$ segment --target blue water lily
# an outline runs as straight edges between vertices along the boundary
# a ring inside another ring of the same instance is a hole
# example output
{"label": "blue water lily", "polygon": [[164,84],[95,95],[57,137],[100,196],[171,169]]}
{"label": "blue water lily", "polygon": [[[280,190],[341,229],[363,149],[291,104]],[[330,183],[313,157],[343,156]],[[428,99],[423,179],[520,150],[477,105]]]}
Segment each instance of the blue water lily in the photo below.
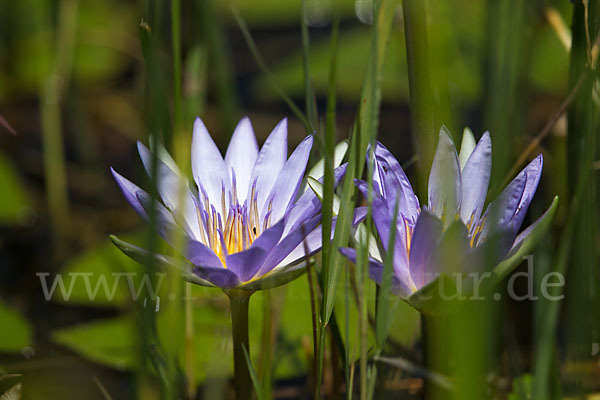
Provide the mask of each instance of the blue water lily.
{"label": "blue water lily", "polygon": [[[537,188],[542,173],[543,159],[541,154],[532,160],[508,185],[495,200],[484,209],[490,179],[492,146],[489,133],[485,132],[477,144],[469,130],[465,130],[460,156],[448,131],[442,127],[429,178],[427,205],[422,207],[397,159],[380,143],[376,143],[374,154],[372,216],[380,241],[379,246],[383,254],[387,252],[394,211],[398,207],[393,258],[393,275],[392,290],[401,297],[407,299],[425,287],[448,270],[448,265],[460,265],[464,273],[479,271],[485,266],[502,264],[502,271],[498,271],[498,275],[506,275],[508,268],[503,263],[516,264],[515,256],[519,256],[523,245],[533,233],[547,227],[556,210],[556,199],[544,215],[523,231],[519,231]],[[370,276],[376,283],[381,283],[384,269],[382,256],[371,254],[370,265]],[[356,263],[356,250],[349,248],[339,250],[347,257]],[[357,186],[366,198],[368,194],[368,182],[356,180]],[[449,260],[448,248],[452,248],[451,256],[455,260]]]}
{"label": "blue water lily", "polygon": [[[165,240],[170,241],[173,230],[183,231],[185,246],[182,252],[186,260],[193,265],[194,282],[226,289],[239,288],[253,290],[280,285],[299,275],[303,271],[305,258],[321,248],[321,203],[312,190],[307,190],[298,195],[313,143],[313,136],[307,136],[287,158],[287,119],[282,120],[273,130],[260,150],[249,118],[243,118],[236,128],[223,158],[201,119],[195,120],[191,150],[191,164],[195,185],[189,185],[173,160],[163,149],[158,152],[157,187],[160,201],[155,201],[158,231]],[[113,174],[124,196],[136,212],[147,221],[152,211],[152,202],[149,194],[113,170]],[[146,171],[151,175],[152,167],[152,152],[139,142],[138,150]],[[142,249],[114,240],[128,254]],[[335,169],[335,179],[338,183],[345,171],[345,164]],[[168,260],[165,256],[158,255],[159,260]]]}

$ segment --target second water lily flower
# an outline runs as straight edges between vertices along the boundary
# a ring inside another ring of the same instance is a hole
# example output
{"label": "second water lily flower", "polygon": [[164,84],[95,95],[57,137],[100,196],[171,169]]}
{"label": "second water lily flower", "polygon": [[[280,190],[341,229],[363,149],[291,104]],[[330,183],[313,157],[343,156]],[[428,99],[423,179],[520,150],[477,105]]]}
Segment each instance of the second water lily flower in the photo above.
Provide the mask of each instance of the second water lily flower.
{"label": "second water lily flower", "polygon": [[[193,266],[194,282],[226,289],[238,288],[251,291],[281,285],[302,273],[302,262],[307,256],[305,246],[311,254],[321,248],[320,213],[320,201],[310,189],[296,199],[303,178],[313,143],[313,137],[308,135],[288,158],[287,153],[287,120],[282,120],[272,131],[260,151],[249,118],[243,118],[235,129],[224,159],[202,121],[197,119],[194,126],[191,154],[192,173],[197,187],[190,188],[174,161],[163,149],[158,153],[157,188],[161,201],[155,201],[159,232],[168,242],[174,229],[182,230],[185,238],[184,256]],[[125,197],[137,213],[145,219],[149,218],[152,202],[149,194],[113,170],[113,174]],[[152,170],[152,153],[143,144],[138,143],[139,154],[149,175]],[[128,254],[142,250],[113,239]],[[337,181],[343,174],[344,166],[336,169]],[[183,199],[178,198],[181,185],[185,186]]]}
{"label": "second water lily flower", "polygon": [[[380,247],[384,253],[390,250],[388,245],[391,229],[395,229],[392,291],[414,305],[411,298],[442,274],[451,272],[452,266],[459,265],[465,273],[480,271],[482,267],[500,265],[503,269],[498,274],[505,275],[518,260],[512,260],[533,233],[546,229],[556,210],[556,199],[546,213],[532,225],[519,234],[520,229],[539,182],[542,171],[543,160],[541,154],[528,164],[484,211],[491,169],[491,138],[487,131],[476,145],[470,130],[466,130],[459,155],[448,131],[442,127],[429,178],[427,205],[422,207],[397,159],[379,142],[372,152],[374,156],[372,213],[375,226],[381,240]],[[384,269],[383,257],[371,254],[370,265],[370,277],[381,284]],[[356,184],[366,198],[369,190],[367,182],[357,180]],[[352,249],[340,249],[351,260],[356,261],[356,251]],[[397,203],[398,207],[396,226],[391,228]]]}

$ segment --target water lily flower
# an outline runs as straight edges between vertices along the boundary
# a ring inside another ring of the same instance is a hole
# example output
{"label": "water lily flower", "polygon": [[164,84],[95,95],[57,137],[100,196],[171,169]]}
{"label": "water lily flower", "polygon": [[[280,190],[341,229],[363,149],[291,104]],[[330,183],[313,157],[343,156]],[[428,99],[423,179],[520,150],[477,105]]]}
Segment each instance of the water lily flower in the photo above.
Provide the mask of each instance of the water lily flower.
{"label": "water lily flower", "polygon": [[[529,250],[532,245],[528,239],[546,229],[556,210],[556,199],[546,213],[533,224],[522,232],[518,233],[537,188],[542,171],[543,159],[541,154],[531,161],[484,210],[491,170],[491,137],[486,131],[476,145],[471,132],[465,129],[460,156],[448,131],[442,127],[429,178],[427,205],[422,207],[397,159],[380,143],[376,143],[374,152],[372,216],[380,241],[381,252],[387,252],[391,229],[395,229],[392,291],[404,299],[408,299],[434,281],[443,273],[449,273],[448,265],[460,265],[464,273],[480,271],[484,265],[497,265],[495,272],[504,276],[522,259],[522,251]],[[370,265],[370,278],[381,284],[384,268],[382,256],[371,252]],[[356,184],[366,199],[369,190],[367,182],[357,180]],[[356,250],[345,248],[340,250],[346,257],[356,262]],[[398,211],[395,227],[391,227],[397,203]]]}
{"label": "water lily flower", "polygon": [[[155,201],[158,231],[168,242],[174,229],[183,230],[185,241],[184,256],[193,266],[193,282],[228,289],[240,288],[251,291],[283,284],[303,273],[305,258],[321,248],[320,201],[310,189],[297,196],[305,171],[313,142],[313,136],[307,136],[287,158],[287,119],[282,120],[273,130],[260,150],[249,118],[243,118],[236,127],[224,158],[200,118],[195,120],[191,150],[191,166],[196,187],[190,187],[172,158],[162,149],[158,150],[157,189],[161,201]],[[148,220],[151,212],[152,202],[149,194],[116,172],[111,170],[124,196],[138,214]],[[138,143],[139,154],[149,175],[152,170],[152,153],[143,144]],[[118,246],[129,255],[140,254],[143,250],[113,238]],[[334,170],[337,183],[345,172],[345,165]],[[184,199],[180,198],[180,185],[184,185]],[[168,260],[166,256],[158,255],[160,260]]]}

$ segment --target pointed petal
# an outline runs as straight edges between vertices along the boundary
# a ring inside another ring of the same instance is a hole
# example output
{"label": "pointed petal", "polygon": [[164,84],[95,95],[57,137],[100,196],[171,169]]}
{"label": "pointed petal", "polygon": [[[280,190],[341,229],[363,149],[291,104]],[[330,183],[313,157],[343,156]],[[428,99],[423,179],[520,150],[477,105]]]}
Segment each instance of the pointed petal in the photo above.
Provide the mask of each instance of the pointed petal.
{"label": "pointed petal", "polygon": [[258,147],[255,135],[249,117],[244,117],[239,122],[234,131],[225,156],[225,163],[227,167],[227,171],[230,175],[232,168],[235,172],[237,188],[238,203],[243,204],[249,191],[252,171],[258,156]]}
{"label": "pointed petal", "polygon": [[[340,166],[346,154],[349,144],[349,140],[344,140],[337,144],[334,150],[333,163],[333,167],[334,169]],[[322,157],[311,169],[307,175],[317,180],[318,180],[324,176],[324,165],[325,161]],[[307,190],[308,186],[304,189]]]}
{"label": "pointed petal", "polygon": [[240,282],[239,278],[237,277],[235,273],[228,269],[220,267],[206,267],[198,266],[193,269],[194,274],[195,274],[202,279],[207,281],[218,287],[225,289],[233,288],[239,286]]}
{"label": "pointed petal", "polygon": [[461,194],[461,173],[455,146],[449,133],[445,127],[441,127],[438,144],[430,172],[428,187],[428,205],[431,211],[444,221],[445,226],[448,226],[453,220],[460,208]]}
{"label": "pointed petal", "polygon": [[431,270],[428,260],[435,247],[435,245],[440,238],[442,234],[443,225],[441,220],[426,210],[423,210],[420,215],[415,226],[413,235],[411,240],[410,255],[409,259],[410,263],[410,273],[415,286],[419,289],[431,282],[437,275],[438,271]]}
{"label": "pointed petal", "polygon": [[119,186],[122,193],[125,198],[138,215],[147,220],[148,216],[142,205],[139,201],[137,197],[137,193],[141,192],[147,195],[147,193],[136,185],[118,173],[111,167],[111,172],[115,180]]}
{"label": "pointed petal", "polygon": [[396,198],[399,198],[399,212],[412,221],[416,221],[420,209],[419,202],[406,175],[402,169],[399,163],[388,149],[378,142],[375,151],[376,162],[373,180],[379,185],[380,191],[387,203],[390,210],[395,209]]}
{"label": "pointed petal", "polygon": [[276,271],[273,271],[265,276],[244,284],[239,288],[246,290],[254,291],[259,290],[271,289],[288,283],[302,275],[306,270],[307,266],[305,261],[294,265],[290,265],[285,268],[281,268]]}
{"label": "pointed petal", "polygon": [[284,167],[287,157],[287,119],[283,119],[273,130],[263,145],[259,153],[251,175],[249,193],[254,182],[256,181],[256,186],[258,201],[258,209],[262,210],[280,172]]}
{"label": "pointed petal", "polygon": [[[393,209],[389,210],[385,201],[377,192],[376,188],[373,193],[372,206],[372,216],[374,223],[383,245],[386,250],[389,242],[390,228],[393,218]],[[355,180],[355,183],[361,192],[364,198],[367,198],[368,194],[368,183],[360,180]],[[397,236],[397,239],[405,239],[405,233],[400,229]],[[400,217],[398,219],[397,227],[404,224]]]}
{"label": "pointed petal", "polygon": [[557,206],[558,202],[558,198],[556,196],[550,207],[546,210],[542,216],[537,219],[534,223],[529,226],[518,235],[515,240],[506,258],[508,258],[515,254],[520,248],[523,243],[528,240],[530,236],[534,235],[535,232],[544,232],[550,225],[556,213]]}
{"label": "pointed petal", "polygon": [[466,164],[468,159],[476,146],[476,142],[473,133],[468,127],[464,129],[461,144],[459,156],[459,163],[462,172]]}
{"label": "pointed petal", "polygon": [[286,214],[300,187],[310,154],[313,142],[313,136],[307,136],[297,147],[285,164],[278,177],[269,196],[268,200],[263,209],[263,215],[266,214],[268,205],[273,200],[271,220],[276,221],[282,218],[284,214]]}
{"label": "pointed petal", "polygon": [[[222,192],[223,186],[228,194],[230,185],[230,180],[229,173],[219,150],[215,144],[203,122],[198,117],[194,124],[191,155],[191,162],[193,175],[197,185],[205,190],[211,204],[216,205],[221,205]],[[225,196],[226,200],[226,207],[228,207],[229,196]]]}
{"label": "pointed petal", "polygon": [[493,269],[493,285],[506,277],[512,270],[522,262],[524,256],[530,253],[550,226],[556,214],[558,207],[558,197],[555,197],[550,207],[542,217],[531,226],[532,229],[525,233],[524,231],[520,236],[506,258],[497,266]]}
{"label": "pointed petal", "polygon": [[220,259],[214,252],[214,251],[202,243],[194,240],[189,240],[186,246],[185,256],[190,262],[196,266],[203,267],[207,267],[218,268],[225,269]]}
{"label": "pointed petal", "polygon": [[[508,229],[511,225],[511,222],[521,202],[526,184],[527,176],[523,171],[514,179],[509,184],[496,199],[489,204],[480,223],[484,224],[481,234],[477,241],[479,243],[484,242],[491,232]],[[516,234],[516,230],[513,232]]]}
{"label": "pointed petal", "polygon": [[[322,225],[318,225],[314,230],[310,231],[310,227],[321,222],[322,215],[318,215],[310,221],[305,224],[305,232],[311,232],[305,238],[301,239],[295,249],[290,252],[286,250],[289,254],[282,260],[277,262],[275,269],[285,268],[289,265],[298,263],[320,251],[322,247]],[[352,226],[355,227],[367,217],[367,207],[359,207],[355,209]],[[335,232],[337,217],[334,217],[332,221],[330,240],[332,240]],[[305,234],[301,229],[289,234],[291,235],[297,234]],[[265,261],[265,266],[269,263]],[[295,239],[288,239],[291,241]],[[282,241],[280,245],[284,242]],[[292,246],[290,245],[288,249]]]}
{"label": "pointed petal", "polygon": [[481,216],[487,193],[491,170],[491,141],[489,133],[486,131],[475,148],[465,165],[461,175],[462,183],[462,195],[460,212],[462,221],[467,225],[470,221],[477,222]]}
{"label": "pointed petal", "polygon": [[254,242],[250,248],[240,252],[231,254],[226,257],[226,262],[227,268],[231,270],[237,274],[242,282],[248,281],[254,277],[264,263],[265,260],[279,241],[283,232],[284,224],[284,220],[280,221],[262,233]]}
{"label": "pointed petal", "polygon": [[541,177],[543,166],[543,156],[540,154],[526,166],[522,172],[526,177],[526,182],[523,195],[513,218],[512,224],[515,230],[518,231],[524,219],[530,204],[535,194]]}
{"label": "pointed petal", "polygon": [[[285,259],[298,247],[300,256],[305,256],[303,246],[303,242],[306,238],[306,244],[308,245],[309,253],[320,250],[321,246],[322,238],[312,234],[321,221],[321,216],[318,215],[306,221],[293,231],[285,235],[268,256],[258,274],[259,276],[265,274],[280,265],[285,265],[297,260],[291,260],[284,264],[281,262]],[[310,235],[310,241],[307,239]]]}
{"label": "pointed petal", "polygon": [[[181,176],[178,170],[174,170],[159,158],[157,161],[157,188],[160,195],[167,208],[176,216],[178,212],[179,204],[183,205],[183,210],[182,215],[184,220],[182,222],[188,234],[197,240],[200,238],[200,231],[198,223],[196,208],[193,196],[188,187],[187,183]],[[138,150],[143,164],[149,177],[151,177],[152,171],[152,155],[149,149],[139,141],[138,144]],[[179,199],[179,194],[183,186],[184,199]]]}

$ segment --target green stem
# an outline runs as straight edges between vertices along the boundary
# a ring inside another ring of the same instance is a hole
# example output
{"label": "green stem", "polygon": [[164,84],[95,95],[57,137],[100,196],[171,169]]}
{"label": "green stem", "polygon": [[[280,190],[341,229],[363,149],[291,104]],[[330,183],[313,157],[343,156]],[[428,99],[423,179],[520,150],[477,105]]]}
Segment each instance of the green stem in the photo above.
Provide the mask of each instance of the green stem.
{"label": "green stem", "polygon": [[249,300],[252,293],[247,291],[234,289],[226,291],[230,301],[232,325],[233,351],[234,353],[234,375],[236,395],[236,400],[247,400],[251,399],[252,387],[252,383],[244,352],[244,347],[249,355],[248,324],[248,312]]}
{"label": "green stem", "polygon": [[429,171],[433,158],[435,145],[433,100],[429,64],[425,2],[421,0],[403,0],[403,8],[409,87],[411,118],[411,127],[416,146],[417,153],[419,157],[418,168],[419,177],[418,184],[418,190],[421,196],[425,194]]}
{"label": "green stem", "polygon": [[[424,357],[426,362],[426,366],[429,371],[446,376],[450,375],[449,363],[450,359],[452,342],[451,337],[451,332],[448,331],[448,319],[441,316],[429,316],[422,313],[422,333],[424,340]],[[425,382],[425,399],[429,400],[446,399],[452,399],[451,393],[446,389],[440,386],[428,378]]]}
{"label": "green stem", "polygon": [[61,114],[61,105],[67,89],[72,67],[75,33],[77,26],[77,19],[79,2],[75,0],[62,0],[59,5],[59,13],[56,31],[56,41],[53,46],[56,55],[53,61],[52,69],[45,80],[41,92],[41,113],[45,171],[48,205],[52,226],[55,248],[60,253],[64,248],[64,241],[68,224],[68,204],[66,166],[64,159],[63,140],[62,134],[63,126]]}

